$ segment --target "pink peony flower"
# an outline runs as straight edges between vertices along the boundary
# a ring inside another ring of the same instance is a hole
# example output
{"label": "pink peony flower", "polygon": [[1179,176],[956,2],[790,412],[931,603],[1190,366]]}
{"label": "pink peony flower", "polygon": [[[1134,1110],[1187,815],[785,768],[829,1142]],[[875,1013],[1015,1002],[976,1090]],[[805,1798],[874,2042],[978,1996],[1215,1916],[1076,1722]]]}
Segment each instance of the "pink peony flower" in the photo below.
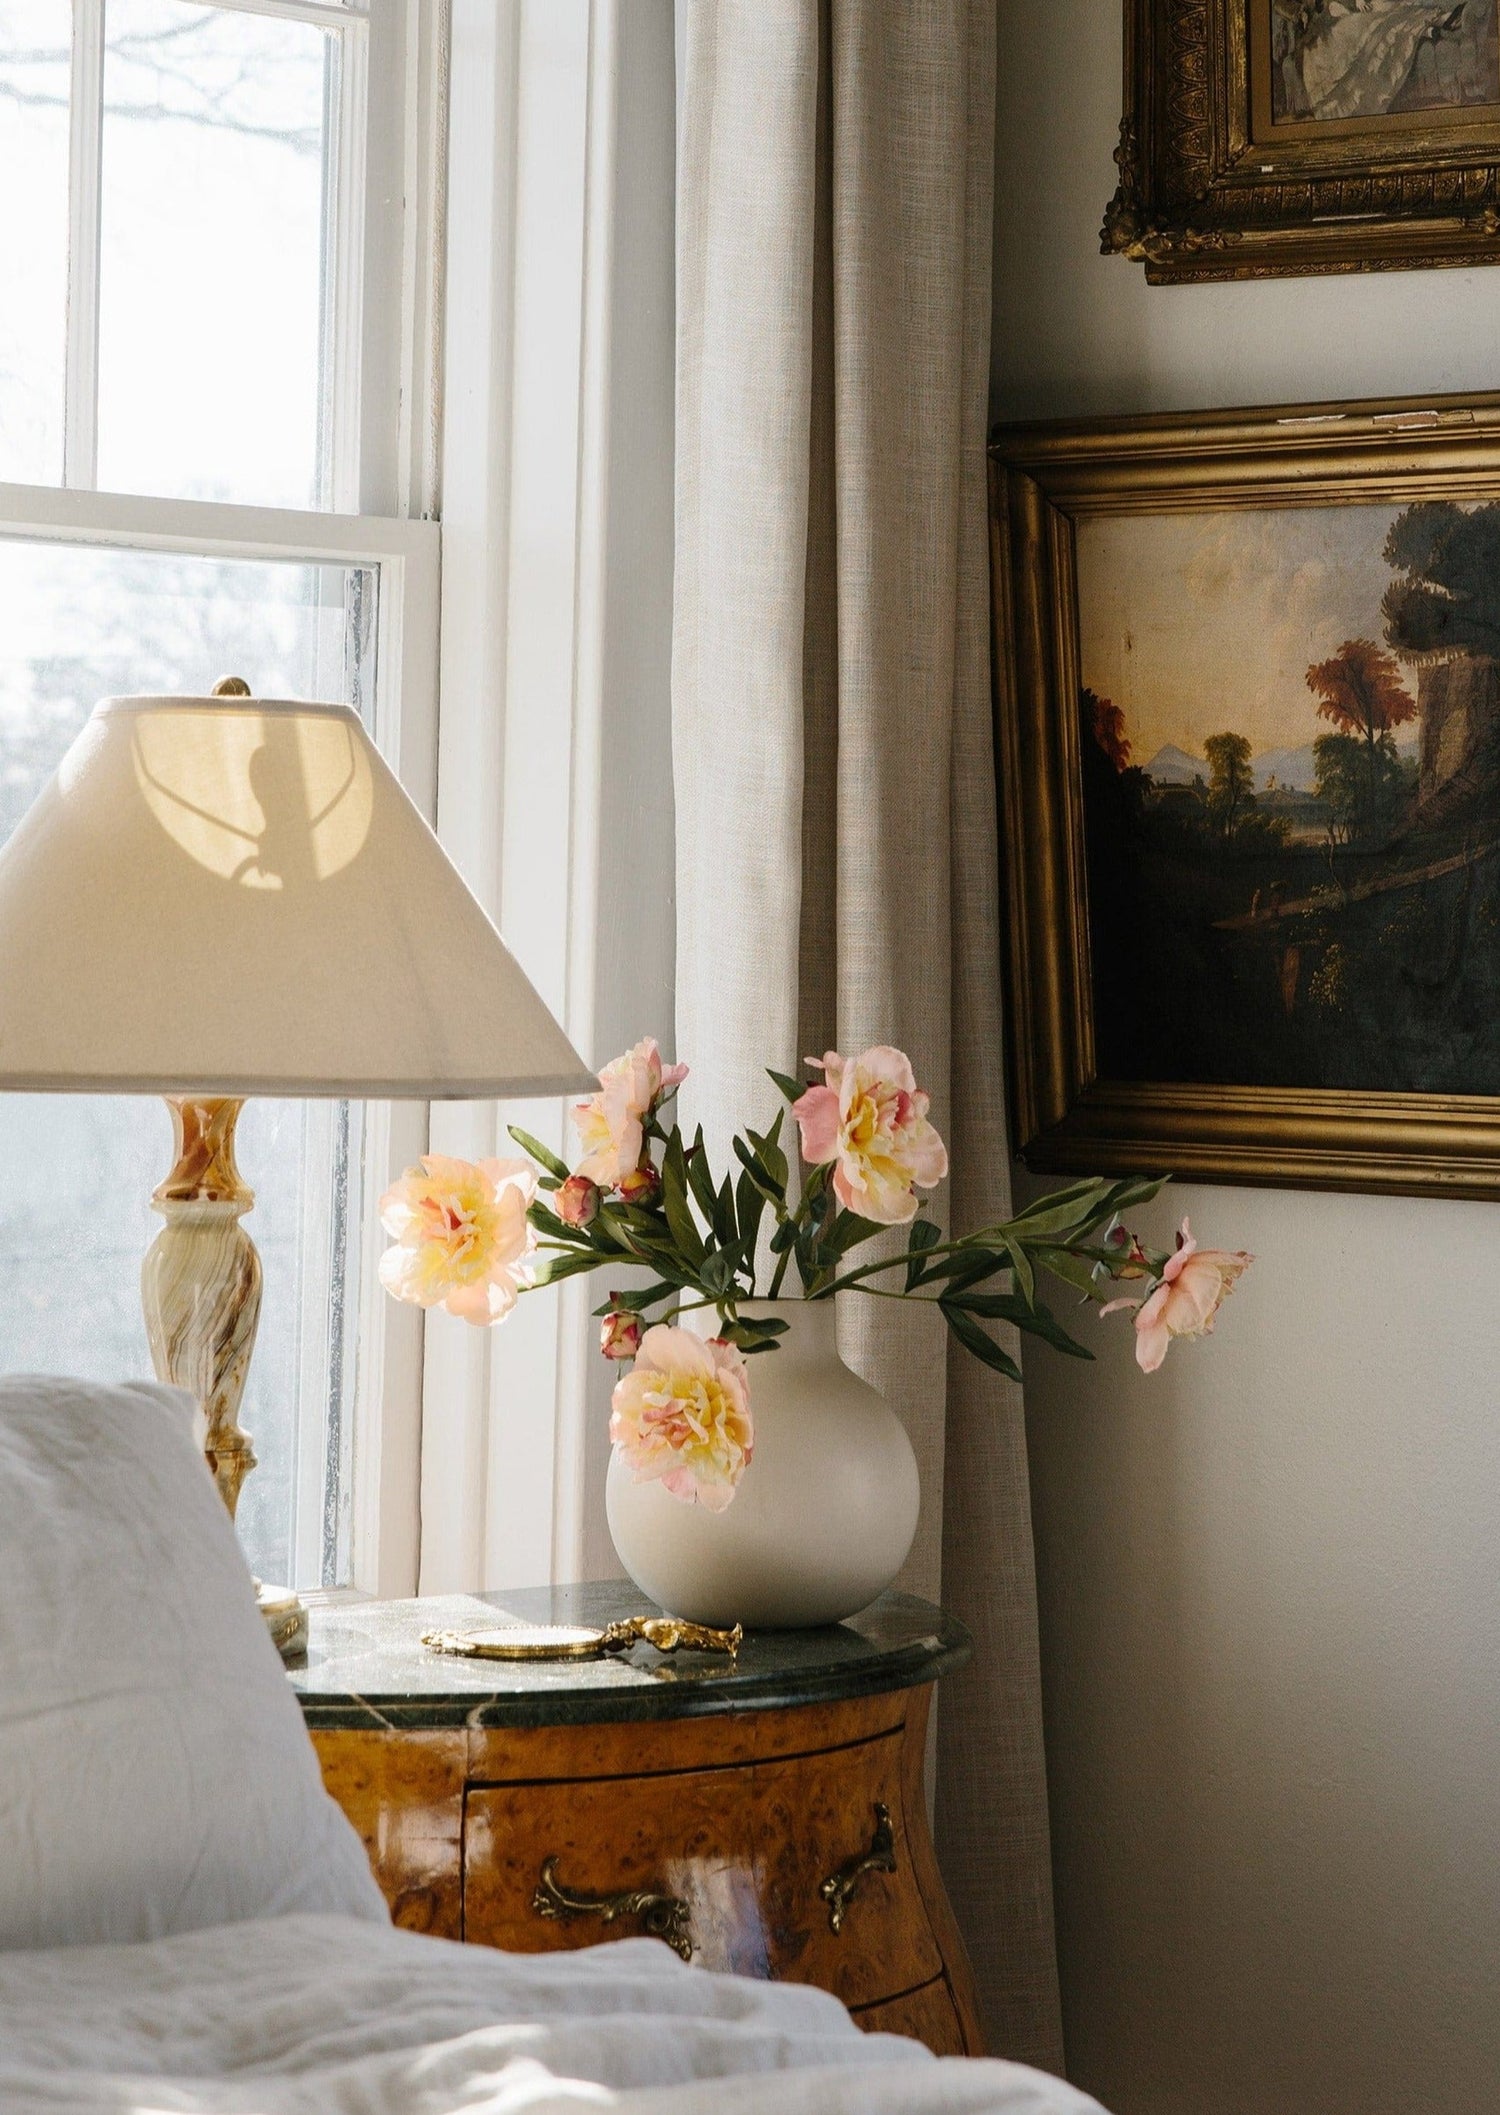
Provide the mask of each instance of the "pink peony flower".
{"label": "pink peony flower", "polygon": [[380,1221],[394,1243],[381,1257],[378,1275],[391,1295],[427,1308],[440,1305],[450,1313],[478,1326],[500,1322],[514,1307],[519,1290],[530,1281],[535,1238],[525,1215],[537,1192],[535,1174],[527,1161],[488,1159],[475,1164],[441,1155],[426,1155],[418,1166],[408,1169],[380,1200]]}
{"label": "pink peony flower", "polygon": [[843,1207],[882,1224],[907,1223],[916,1213],[915,1187],[932,1188],[946,1176],[948,1163],[945,1145],[928,1119],[929,1097],[917,1088],[909,1058],[891,1046],[875,1046],[851,1061],[830,1050],[823,1059],[806,1061],[824,1071],[824,1083],[810,1086],[792,1107],[800,1128],[803,1156],[812,1165],[837,1162],[832,1188]]}
{"label": "pink peony flower", "polygon": [[574,1107],[573,1119],[585,1151],[576,1171],[609,1190],[617,1186],[626,1174],[641,1163],[644,1143],[643,1120],[688,1073],[687,1065],[662,1066],[657,1040],[648,1036],[599,1072],[600,1091]]}
{"label": "pink peony flower", "polygon": [[646,1159],[623,1175],[618,1186],[620,1196],[626,1203],[649,1207],[660,1194],[662,1186],[660,1173],[650,1160]]}
{"label": "pink peony flower", "polygon": [[753,1452],[753,1428],[745,1363],[737,1349],[719,1338],[706,1342],[682,1328],[659,1323],[644,1333],[633,1370],[621,1378],[613,1392],[610,1437],[634,1472],[635,1482],[659,1480],[674,1497],[720,1512],[728,1506]]}
{"label": "pink peony flower", "polygon": [[1176,1251],[1163,1268],[1161,1281],[1143,1303],[1125,1299],[1109,1302],[1100,1310],[1101,1315],[1123,1310],[1134,1310],[1137,1364],[1148,1374],[1160,1369],[1172,1338],[1194,1338],[1212,1332],[1216,1313],[1242,1273],[1255,1259],[1248,1253],[1201,1249],[1191,1235],[1187,1218],[1183,1220]]}
{"label": "pink peony flower", "polygon": [[[635,1358],[639,1351],[642,1341],[643,1327],[640,1316],[627,1310],[614,1309],[602,1319],[600,1334],[600,1346],[602,1354],[606,1359],[617,1361]],[[611,1295],[612,1299],[619,1297],[616,1293]]]}
{"label": "pink peony flower", "polygon": [[585,1175],[574,1174],[561,1184],[552,1197],[552,1206],[558,1218],[568,1225],[576,1227],[585,1227],[597,1216],[602,1199],[602,1193],[598,1185]]}

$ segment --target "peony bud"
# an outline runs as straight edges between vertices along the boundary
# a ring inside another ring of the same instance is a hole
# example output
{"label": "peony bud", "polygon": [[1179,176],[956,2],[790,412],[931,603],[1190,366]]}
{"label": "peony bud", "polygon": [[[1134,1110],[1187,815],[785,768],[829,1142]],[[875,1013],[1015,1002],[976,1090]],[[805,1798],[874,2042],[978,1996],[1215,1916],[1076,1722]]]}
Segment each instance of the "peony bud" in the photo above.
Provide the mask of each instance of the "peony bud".
{"label": "peony bud", "polygon": [[581,1227],[588,1225],[598,1214],[602,1193],[598,1185],[585,1175],[575,1174],[567,1179],[553,1195],[553,1208],[557,1216],[567,1225]]}
{"label": "peony bud", "polygon": [[640,1206],[648,1206],[654,1203],[661,1191],[661,1177],[655,1166],[647,1159],[627,1172],[622,1178],[618,1186],[620,1196],[627,1203]]}
{"label": "peony bud", "polygon": [[1109,1266],[1110,1275],[1117,1280],[1152,1276],[1150,1261],[1139,1239],[1122,1225],[1115,1225],[1107,1236],[1106,1246],[1113,1250],[1123,1251],[1118,1261],[1112,1259]]}
{"label": "peony bud", "polygon": [[639,1316],[626,1310],[612,1309],[601,1323],[600,1346],[604,1358],[614,1361],[633,1359],[638,1353],[642,1338],[642,1324]]}

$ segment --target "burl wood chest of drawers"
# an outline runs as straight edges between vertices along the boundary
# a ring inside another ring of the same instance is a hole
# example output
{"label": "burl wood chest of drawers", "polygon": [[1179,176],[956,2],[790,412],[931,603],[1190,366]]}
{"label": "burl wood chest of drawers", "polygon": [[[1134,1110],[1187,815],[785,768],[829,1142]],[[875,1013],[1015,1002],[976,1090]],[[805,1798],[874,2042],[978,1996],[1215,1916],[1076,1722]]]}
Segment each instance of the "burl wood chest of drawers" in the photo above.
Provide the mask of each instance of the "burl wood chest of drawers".
{"label": "burl wood chest of drawers", "polygon": [[362,1836],[397,1923],[418,1930],[519,1951],[580,1947],[646,1931],[708,1969],[815,1983],[837,1994],[865,2027],[914,2035],[942,2054],[981,2053],[970,1969],[935,1862],[922,1791],[925,1736],[934,1681],[968,1656],[968,1635],[934,1606],[892,1593],[850,1623],[815,1632],[751,1634],[735,1660],[699,1652],[661,1656],[645,1644],[598,1662],[506,1664],[435,1656],[420,1644],[423,1631],[488,1627],[505,1620],[599,1623],[653,1611],[631,1587],[615,1584],[315,1609],[307,1665],[291,1670],[330,1789]]}

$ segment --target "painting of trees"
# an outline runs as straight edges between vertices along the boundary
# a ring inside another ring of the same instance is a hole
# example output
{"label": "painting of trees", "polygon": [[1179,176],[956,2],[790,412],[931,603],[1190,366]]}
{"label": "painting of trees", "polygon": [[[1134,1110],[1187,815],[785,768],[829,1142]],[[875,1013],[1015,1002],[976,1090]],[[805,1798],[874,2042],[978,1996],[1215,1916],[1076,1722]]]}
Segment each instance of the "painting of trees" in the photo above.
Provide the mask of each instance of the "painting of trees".
{"label": "painting of trees", "polygon": [[1250,743],[1243,735],[1225,732],[1206,739],[1203,746],[1210,773],[1207,805],[1210,818],[1227,841],[1233,839],[1237,827],[1254,806],[1254,775]]}
{"label": "painting of trees", "polygon": [[1376,743],[1376,777],[1372,787],[1365,741],[1341,731],[1319,735],[1314,742],[1315,789],[1332,813],[1331,832],[1335,842],[1355,845],[1386,834],[1399,818],[1411,789],[1416,769],[1399,757],[1392,734],[1384,733]]}
{"label": "painting of trees", "polygon": [[[1099,1107],[1118,1083],[1420,1095],[1500,1095],[1500,426],[1480,484],[1455,478],[1451,501],[1439,468],[1461,444],[1444,437],[1429,466],[1365,490],[1339,440],[1326,499],[1286,482],[1279,454],[1266,486],[1209,506],[1195,483],[1168,509],[1151,482],[1137,517],[1090,516],[1075,523],[1077,653],[1073,724],[1065,728],[1069,810],[1082,824]],[[1035,654],[1026,681],[1051,680]]]}
{"label": "painting of trees", "polygon": [[1416,716],[1417,704],[1405,687],[1397,661],[1391,652],[1368,639],[1346,640],[1335,657],[1308,668],[1307,685],[1320,699],[1317,711],[1344,732],[1362,736],[1372,752],[1380,736]]}
{"label": "painting of trees", "polygon": [[1094,740],[1118,773],[1122,773],[1130,766],[1131,746],[1122,709],[1110,700],[1085,687],[1081,693],[1082,705]]}
{"label": "painting of trees", "polygon": [[[1331,804],[1345,816],[1349,836],[1367,837],[1387,825],[1404,780],[1394,741],[1394,729],[1416,717],[1418,705],[1405,686],[1397,659],[1388,649],[1367,638],[1346,640],[1336,656],[1308,668],[1306,682],[1318,700],[1317,712],[1338,730],[1337,738],[1321,737],[1315,745],[1320,792],[1326,783]],[[1362,788],[1349,751],[1337,745],[1340,739],[1360,749]]]}
{"label": "painting of trees", "polygon": [[1399,577],[1386,590],[1381,603],[1387,641],[1407,658],[1448,657],[1460,653],[1486,660],[1500,660],[1500,502],[1492,501],[1466,510],[1451,502],[1418,502],[1397,515],[1387,534],[1383,556]]}

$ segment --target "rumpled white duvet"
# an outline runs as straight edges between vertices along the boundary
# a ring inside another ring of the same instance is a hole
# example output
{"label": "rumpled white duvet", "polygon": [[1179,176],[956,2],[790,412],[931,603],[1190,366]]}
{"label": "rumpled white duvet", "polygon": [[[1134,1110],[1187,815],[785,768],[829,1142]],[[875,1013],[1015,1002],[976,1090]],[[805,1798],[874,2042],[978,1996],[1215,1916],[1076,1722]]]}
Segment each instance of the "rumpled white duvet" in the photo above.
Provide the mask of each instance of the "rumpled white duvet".
{"label": "rumpled white duvet", "polygon": [[1006,2062],[938,2060],[904,2038],[863,2035],[835,1999],[811,1987],[756,1982],[689,1969],[655,1939],[626,1940],[577,1952],[522,1956],[448,1943],[341,1916],[295,1915],[139,1943],[0,1953],[0,2112],[93,2115],[311,2115],[573,2115],[600,2108],[638,2115],[974,2115],[1099,2115],[1095,2101],[1042,2074]]}

